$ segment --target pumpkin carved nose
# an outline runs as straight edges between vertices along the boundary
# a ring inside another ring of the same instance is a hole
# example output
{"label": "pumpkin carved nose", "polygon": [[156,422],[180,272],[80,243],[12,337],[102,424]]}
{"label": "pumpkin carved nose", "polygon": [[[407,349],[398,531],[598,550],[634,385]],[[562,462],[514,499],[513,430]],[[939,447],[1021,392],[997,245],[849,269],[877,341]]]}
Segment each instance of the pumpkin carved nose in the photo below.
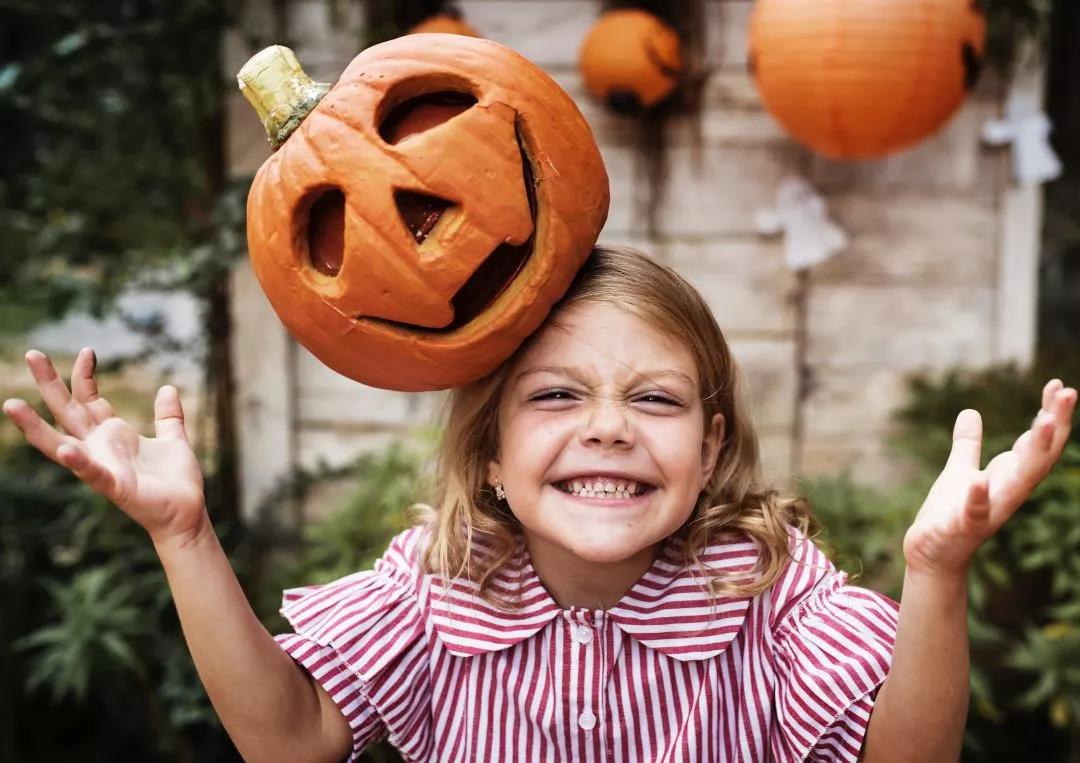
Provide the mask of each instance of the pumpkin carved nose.
{"label": "pumpkin carved nose", "polygon": [[395,203],[403,222],[412,234],[418,244],[423,243],[443,214],[452,206],[451,202],[432,196],[410,191],[397,190],[395,194]]}

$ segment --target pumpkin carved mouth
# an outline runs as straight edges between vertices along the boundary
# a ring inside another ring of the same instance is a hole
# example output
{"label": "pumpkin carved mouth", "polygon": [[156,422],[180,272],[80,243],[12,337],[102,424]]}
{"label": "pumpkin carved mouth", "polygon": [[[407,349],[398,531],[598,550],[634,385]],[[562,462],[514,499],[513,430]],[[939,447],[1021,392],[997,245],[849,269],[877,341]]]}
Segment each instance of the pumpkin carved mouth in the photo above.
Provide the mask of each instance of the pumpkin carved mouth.
{"label": "pumpkin carved mouth", "polygon": [[[447,325],[435,328],[360,314],[355,316],[356,321],[392,327],[413,333],[440,334],[453,332],[475,319],[499,297],[522,270],[533,252],[535,225],[533,232],[523,244],[504,243],[496,247],[478,266],[452,298],[453,318]],[[345,195],[339,188],[328,188],[309,206],[307,231],[310,265],[324,276],[335,277],[340,271],[345,251]],[[396,144],[409,139],[399,134],[404,130],[414,133],[428,129],[452,118],[477,103],[475,98],[466,94],[440,92],[410,99],[390,112],[378,130],[387,143]],[[410,232],[418,247],[428,239],[440,224],[448,220],[458,208],[452,201],[406,189],[395,189],[394,199],[401,223]],[[518,118],[515,122],[515,136],[521,160],[525,194],[534,224],[537,216],[537,204],[533,174]]]}

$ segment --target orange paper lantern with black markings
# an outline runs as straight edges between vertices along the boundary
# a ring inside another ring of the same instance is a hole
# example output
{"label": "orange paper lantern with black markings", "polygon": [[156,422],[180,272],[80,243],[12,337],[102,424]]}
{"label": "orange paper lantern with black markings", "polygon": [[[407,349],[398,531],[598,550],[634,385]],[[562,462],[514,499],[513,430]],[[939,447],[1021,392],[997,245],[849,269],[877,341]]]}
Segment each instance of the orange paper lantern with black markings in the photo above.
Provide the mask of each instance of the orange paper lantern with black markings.
{"label": "orange paper lantern with black markings", "polygon": [[977,0],[757,0],[750,21],[748,63],[767,109],[794,138],[819,153],[836,158],[877,158],[913,145],[936,132],[961,105],[978,78],[984,50],[986,22]]}
{"label": "orange paper lantern with black markings", "polygon": [[400,37],[362,51],[330,90],[305,78],[288,49],[270,49],[263,54],[285,61],[283,75],[265,60],[252,59],[240,75],[278,150],[259,168],[248,198],[248,247],[254,271],[278,316],[299,342],[333,370],[369,385],[400,390],[431,390],[460,385],[489,373],[537,328],[569,285],[601,231],[608,209],[608,179],[591,131],[572,100],[547,74],[512,50],[493,41],[456,35],[420,34]]}
{"label": "orange paper lantern with black markings", "polygon": [[579,52],[579,67],[585,85],[591,94],[619,113],[632,113],[655,106],[668,97],[677,85],[682,67],[680,42],[676,32],[659,18],[645,11],[627,9],[605,12],[597,21],[584,40]]}

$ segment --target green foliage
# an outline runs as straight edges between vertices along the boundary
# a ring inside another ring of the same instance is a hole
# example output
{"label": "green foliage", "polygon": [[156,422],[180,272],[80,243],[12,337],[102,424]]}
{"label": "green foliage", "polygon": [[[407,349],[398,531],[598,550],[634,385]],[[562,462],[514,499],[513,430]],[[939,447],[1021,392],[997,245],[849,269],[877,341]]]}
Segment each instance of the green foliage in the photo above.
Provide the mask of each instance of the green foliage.
{"label": "green foliage", "polygon": [[302,566],[312,581],[328,581],[361,569],[368,569],[382,553],[390,537],[408,526],[402,509],[422,499],[424,486],[417,461],[396,444],[386,452],[361,458],[354,470],[357,485],[342,507],[324,520],[307,526],[304,530],[305,552],[302,556]]}
{"label": "green foliage", "polygon": [[0,285],[0,329],[14,332],[77,309],[99,315],[132,278],[188,255],[191,248],[212,238],[210,212],[220,188],[222,75],[219,49],[228,18],[227,4],[210,0],[153,0],[138,2],[0,0],[0,120],[4,125],[4,150],[0,155],[0,262],[6,277]]}
{"label": "green foliage", "polygon": [[42,581],[53,599],[57,620],[56,624],[43,627],[14,643],[19,650],[33,649],[36,654],[26,685],[31,691],[44,685],[51,687],[54,700],[59,701],[70,695],[79,702],[85,702],[91,678],[117,668],[137,673],[143,673],[143,667],[135,655],[134,638],[147,631],[136,603],[136,592],[131,581],[125,579],[119,565],[101,565],[77,571],[71,580],[63,583],[51,580]]}
{"label": "green foliage", "polygon": [[[21,443],[0,452],[0,599],[6,605],[0,625],[0,698],[0,728],[0,758],[14,762],[63,759],[77,750],[92,751],[92,757],[103,759],[134,757],[141,760],[227,760],[230,748],[208,704],[186,650],[162,569],[143,530],[116,508],[84,487],[66,470],[42,458],[36,450]],[[188,736],[183,721],[198,717],[198,743]],[[194,711],[190,699],[197,691],[200,696]]]}
{"label": "green foliage", "polygon": [[[145,532],[113,506],[83,487],[65,470],[44,459],[28,446],[18,444],[0,452],[0,598],[6,606],[0,627],[0,759],[13,762],[64,759],[79,750],[94,758],[211,762],[237,759],[200,683],[175,614],[165,576]],[[264,507],[263,518],[254,528],[218,528],[219,534],[239,539],[234,547],[223,541],[248,596],[271,632],[287,632],[288,626],[278,613],[283,588],[322,582],[369,567],[385,548],[390,537],[407,525],[404,508],[426,496],[425,455],[394,446],[384,452],[365,455],[343,468],[303,471],[282,484],[278,494]],[[333,482],[356,485],[324,518],[297,529],[284,522],[289,506]],[[371,762],[400,760],[391,747],[375,745],[364,757]]]}
{"label": "green foliage", "polygon": [[918,487],[907,487],[895,491],[883,492],[855,483],[849,473],[835,477],[821,478],[805,483],[803,491],[813,505],[814,519],[822,527],[815,539],[830,555],[837,567],[849,573],[853,580],[898,599],[905,563],[897,539],[902,537],[921,501]]}
{"label": "green foliage", "polygon": [[[1080,755],[1080,501],[1080,431],[1074,429],[1061,460],[1011,521],[974,556],[969,579],[969,626],[972,644],[972,710],[965,753],[970,760],[1075,759]],[[886,491],[858,484],[847,475],[810,481],[805,488],[823,530],[819,539],[839,566],[859,577],[857,582],[898,598],[903,578],[902,537],[948,455],[956,413],[968,407],[980,410],[984,423],[983,463],[1012,445],[1016,436],[1029,427],[1051,367],[1066,380],[1080,378],[1080,357],[1059,356],[1041,361],[1026,374],[1012,367],[912,379],[910,401],[898,414],[901,430],[895,444],[923,469],[908,485]]]}
{"label": "green foliage", "polygon": [[[323,464],[314,469],[300,470],[282,483],[259,511],[259,521],[248,533],[249,542],[237,550],[238,554],[263,582],[254,594],[258,596],[256,609],[271,629],[287,629],[287,624],[277,615],[283,588],[328,582],[358,570],[369,569],[385,549],[390,538],[410,524],[406,508],[428,497],[430,485],[424,467],[429,453],[408,451],[397,442],[384,451],[364,454],[344,467],[331,468]],[[335,509],[316,521],[306,521],[299,530],[284,523],[288,508],[303,504],[312,505],[314,489],[344,484],[353,486]]]}
{"label": "green foliage", "polygon": [[1048,706],[1050,720],[1055,726],[1064,727],[1080,722],[1080,629],[1074,623],[1055,623],[1040,629],[1030,629],[1026,631],[1024,640],[1010,656],[1009,664],[1013,667],[1038,674],[1038,680],[1018,701],[1026,707]]}

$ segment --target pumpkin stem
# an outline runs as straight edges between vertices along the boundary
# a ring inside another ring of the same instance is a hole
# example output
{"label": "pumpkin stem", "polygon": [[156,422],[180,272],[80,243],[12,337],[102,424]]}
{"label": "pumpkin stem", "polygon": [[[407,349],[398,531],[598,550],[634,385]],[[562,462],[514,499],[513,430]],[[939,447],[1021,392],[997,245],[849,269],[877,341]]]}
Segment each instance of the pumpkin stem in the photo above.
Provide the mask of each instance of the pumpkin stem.
{"label": "pumpkin stem", "polygon": [[237,77],[239,88],[255,109],[267,132],[272,149],[276,150],[300,124],[329,90],[332,85],[314,81],[304,72],[291,49],[281,45],[273,45],[255,54],[239,71]]}

